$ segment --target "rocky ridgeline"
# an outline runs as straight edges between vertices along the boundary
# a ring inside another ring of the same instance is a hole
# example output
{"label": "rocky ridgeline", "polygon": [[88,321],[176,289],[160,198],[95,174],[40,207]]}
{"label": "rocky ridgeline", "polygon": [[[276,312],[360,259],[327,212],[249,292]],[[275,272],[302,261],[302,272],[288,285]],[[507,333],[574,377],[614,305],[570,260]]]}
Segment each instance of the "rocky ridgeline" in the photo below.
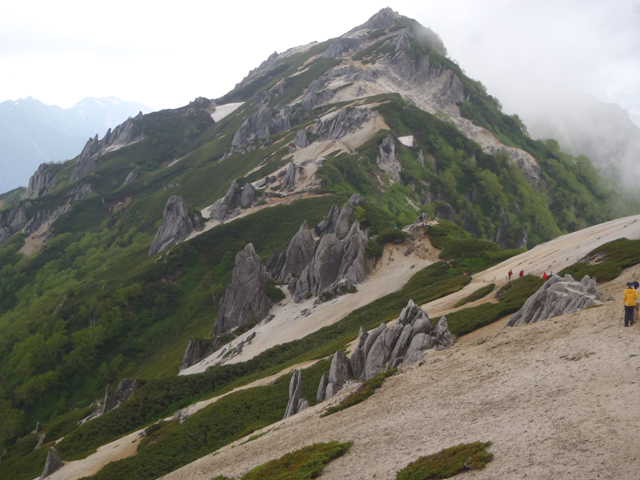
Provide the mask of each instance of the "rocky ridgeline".
{"label": "rocky ridgeline", "polygon": [[246,146],[251,141],[260,138],[264,138],[281,131],[287,130],[291,127],[290,123],[291,107],[283,107],[281,111],[275,114],[266,106],[262,106],[257,112],[246,120],[235,134],[232,140],[232,152],[240,150]]}
{"label": "rocky ridgeline", "polygon": [[346,382],[355,379],[362,382],[370,379],[389,368],[405,366],[418,362],[431,352],[450,348],[455,342],[455,338],[449,331],[446,318],[442,317],[434,329],[431,324],[427,313],[410,300],[394,326],[388,328],[385,323],[368,333],[361,327],[358,344],[350,358],[340,351],[336,352],[331,363],[329,376],[322,376],[317,393],[317,401],[321,402],[334,396]]}
{"label": "rocky ridgeline", "polygon": [[556,275],[552,276],[537,292],[528,299],[520,310],[510,318],[505,328],[515,325],[522,325],[576,312],[594,306],[601,305],[604,300],[604,295],[597,287],[596,281],[585,275],[581,281],[577,282],[571,275],[567,274],[563,277]]}
{"label": "rocky ridgeline", "polygon": [[37,198],[46,194],[54,187],[53,180],[53,176],[50,172],[50,166],[44,162],[38,168],[34,174],[30,178],[28,186],[22,198],[24,200]]}
{"label": "rocky ridgeline", "polygon": [[210,218],[217,220],[222,221],[238,216],[243,210],[257,205],[260,201],[265,199],[264,195],[260,194],[251,183],[246,183],[241,187],[238,186],[237,180],[233,180],[224,197],[216,201],[211,208],[210,213]]}
{"label": "rocky ridgeline", "polygon": [[214,334],[219,335],[240,326],[260,321],[267,316],[271,307],[271,301],[266,293],[266,285],[269,275],[266,268],[250,243],[242,251],[237,254],[231,283],[227,288],[216,319],[214,329]]}
{"label": "rocky ridgeline", "polygon": [[110,128],[102,139],[98,141],[98,135],[88,140],[79,157],[75,168],[71,176],[70,181],[72,182],[88,174],[94,170],[96,166],[95,161],[105,153],[116,149],[142,140],[143,135],[137,132],[136,123],[142,119],[142,111],[135,117],[127,120],[113,129],[113,132]]}
{"label": "rocky ridgeline", "polygon": [[197,214],[194,213],[192,217],[189,216],[188,208],[181,196],[173,196],[168,199],[163,215],[163,223],[156,234],[149,251],[148,256],[151,256],[163,251],[185,240],[194,230],[198,231],[202,230]]}

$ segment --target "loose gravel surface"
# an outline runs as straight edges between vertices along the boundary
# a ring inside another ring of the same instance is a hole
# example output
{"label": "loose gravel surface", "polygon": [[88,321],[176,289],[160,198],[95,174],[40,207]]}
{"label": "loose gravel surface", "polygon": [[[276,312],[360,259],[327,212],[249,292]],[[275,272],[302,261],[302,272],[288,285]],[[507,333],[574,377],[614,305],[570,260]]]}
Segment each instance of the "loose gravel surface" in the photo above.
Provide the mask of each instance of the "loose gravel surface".
{"label": "loose gravel surface", "polygon": [[[640,454],[636,448],[640,426],[640,331],[637,326],[623,328],[620,322],[621,302],[609,302],[602,306],[529,325],[510,328],[473,344],[459,344],[448,350],[432,354],[420,365],[415,365],[388,379],[380,390],[365,402],[325,418],[318,417],[329,402],[325,402],[268,428],[269,434],[243,445],[241,440],[164,477],[168,479],[209,479],[219,474],[239,478],[251,468],[312,443],[336,440],[355,442],[347,454],[328,465],[321,477],[325,480],[342,479],[394,479],[396,472],[417,458],[463,442],[492,441],[495,458],[485,469],[464,473],[463,479],[638,479],[640,475]],[[337,401],[349,392],[345,389],[332,400]]]}

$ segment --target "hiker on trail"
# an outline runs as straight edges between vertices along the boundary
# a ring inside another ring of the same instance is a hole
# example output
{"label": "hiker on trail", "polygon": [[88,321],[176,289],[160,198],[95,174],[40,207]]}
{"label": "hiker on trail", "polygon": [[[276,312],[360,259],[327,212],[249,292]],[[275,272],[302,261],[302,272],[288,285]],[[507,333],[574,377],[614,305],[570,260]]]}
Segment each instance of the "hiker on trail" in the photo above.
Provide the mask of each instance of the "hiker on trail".
{"label": "hiker on trail", "polygon": [[639,295],[632,282],[627,282],[627,288],[624,292],[624,303],[625,309],[624,326],[627,327],[634,324],[634,312],[635,308]]}
{"label": "hiker on trail", "polygon": [[553,277],[554,275],[553,271],[552,270],[548,277],[549,278]]}
{"label": "hiker on trail", "polygon": [[[635,313],[634,318],[634,323],[638,321],[638,317],[640,312],[640,304],[638,299],[636,299]],[[637,291],[640,286],[640,284],[638,281],[634,281],[633,284],[635,290]]]}
{"label": "hiker on trail", "polygon": [[522,269],[519,274],[519,277],[523,277],[524,276],[524,272]]}
{"label": "hiker on trail", "polygon": [[511,280],[512,274],[513,274],[512,270],[509,270],[508,274],[508,278],[510,282]]}
{"label": "hiker on trail", "polygon": [[542,277],[545,281],[549,278],[547,274],[546,273],[545,271]]}

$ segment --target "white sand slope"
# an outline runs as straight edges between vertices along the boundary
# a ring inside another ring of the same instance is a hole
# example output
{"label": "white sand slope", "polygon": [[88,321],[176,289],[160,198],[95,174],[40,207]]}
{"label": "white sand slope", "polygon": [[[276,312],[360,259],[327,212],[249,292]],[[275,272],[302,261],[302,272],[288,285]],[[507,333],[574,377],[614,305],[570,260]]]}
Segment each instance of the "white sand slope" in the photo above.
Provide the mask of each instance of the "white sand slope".
{"label": "white sand slope", "polygon": [[637,433],[640,427],[640,408],[638,404],[638,373],[640,366],[640,327],[622,328],[619,321],[620,304],[608,303],[579,313],[503,331],[479,345],[457,345],[450,350],[434,353],[421,365],[414,365],[401,374],[390,378],[374,396],[360,404],[325,418],[318,417],[326,402],[264,429],[274,429],[262,437],[243,445],[241,440],[163,477],[167,480],[200,480],[222,475],[239,478],[251,468],[312,443],[334,440],[355,442],[348,453],[330,464],[322,474],[323,480],[392,480],[397,471],[417,458],[463,442],[492,441],[495,458],[485,469],[466,473],[464,479],[596,479],[637,479],[640,471],[640,457],[637,453]]}
{"label": "white sand slope", "polygon": [[216,106],[214,111],[211,115],[212,119],[216,122],[218,122],[227,116],[232,113],[242,105],[245,103],[243,101],[238,103],[231,103],[223,105]]}

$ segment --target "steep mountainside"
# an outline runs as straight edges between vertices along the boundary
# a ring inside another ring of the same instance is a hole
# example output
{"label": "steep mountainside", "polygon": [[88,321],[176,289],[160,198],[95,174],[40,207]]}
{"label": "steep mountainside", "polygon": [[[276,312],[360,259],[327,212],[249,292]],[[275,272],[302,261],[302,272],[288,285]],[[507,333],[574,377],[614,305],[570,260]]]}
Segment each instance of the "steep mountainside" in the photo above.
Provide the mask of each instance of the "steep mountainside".
{"label": "steep mountainside", "polygon": [[96,135],[103,136],[107,130],[116,126],[139,112],[148,113],[151,109],[141,104],[123,101],[113,97],[99,98],[85,98],[71,108],[63,109],[54,105],[48,105],[30,97],[14,101],[7,101],[0,103],[0,168],[3,173],[0,183],[0,193],[21,186],[26,186],[29,177],[40,163],[71,159],[79,153],[88,138]]}
{"label": "steep mountainside", "polygon": [[[622,199],[615,182],[602,179],[587,157],[575,158],[561,151],[556,142],[531,140],[518,117],[503,115],[498,102],[447,57],[445,47],[434,32],[386,8],[340,38],[275,53],[220,99],[198,98],[183,108],[137,115],[87,143],[74,160],[39,166],[19,200],[14,193],[0,209],[0,430],[10,461],[0,461],[0,473],[30,480],[41,471],[53,440],[63,462],[83,458],[102,445],[177,413],[173,421],[151,427],[134,460],[107,467],[102,478],[156,478],[282,417],[287,408],[287,377],[264,387],[239,391],[205,409],[191,423],[182,409],[194,402],[346,348],[362,328],[382,334],[382,324],[396,319],[410,300],[422,305],[461,290],[476,273],[559,235],[639,211],[636,200]],[[320,378],[330,373],[327,360],[310,367],[293,387],[313,407]],[[361,346],[384,364],[402,332],[391,327],[378,343]],[[424,321],[414,336],[404,334],[419,355],[448,343],[434,342]],[[528,279],[507,295],[508,311],[538,289],[540,279]],[[468,333],[480,323],[441,323],[437,335]],[[124,379],[135,379],[139,390],[129,401],[122,395]],[[193,365],[215,350],[217,356],[200,370]],[[45,436],[27,435],[38,421],[44,426]],[[135,463],[170,456],[171,462],[152,462],[153,468]],[[272,333],[255,339],[258,323]],[[192,436],[190,428],[213,429]],[[188,444],[200,435],[208,441]],[[440,249],[447,261],[437,261]]]}

